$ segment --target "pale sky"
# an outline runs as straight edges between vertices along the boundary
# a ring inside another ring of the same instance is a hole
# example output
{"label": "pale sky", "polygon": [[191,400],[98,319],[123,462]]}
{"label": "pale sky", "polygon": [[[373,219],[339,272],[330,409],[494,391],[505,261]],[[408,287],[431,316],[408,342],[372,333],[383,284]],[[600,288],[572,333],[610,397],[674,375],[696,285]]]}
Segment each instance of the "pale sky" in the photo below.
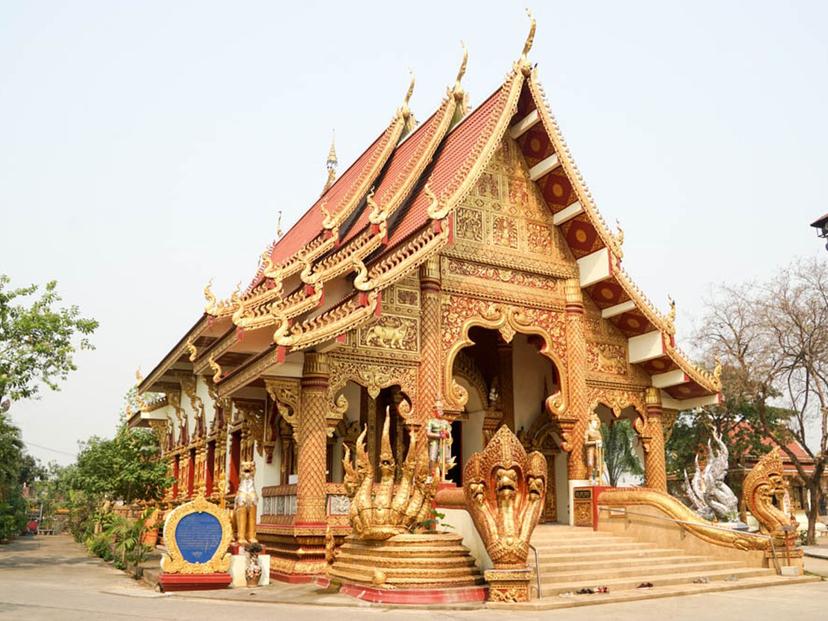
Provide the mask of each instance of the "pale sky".
{"label": "pale sky", "polygon": [[[98,349],[77,355],[78,369],[60,391],[13,405],[11,412],[34,456],[66,463],[89,434],[111,435],[138,365],[146,374],[201,315],[203,284],[213,276],[217,293],[227,295],[237,280],[249,281],[262,250],[274,235],[277,210],[283,210],[286,230],[320,193],[331,132],[335,129],[341,172],[372,141],[402,102],[411,66],[418,80],[411,107],[420,120],[431,114],[454,79],[464,39],[471,55],[464,84],[475,106],[498,86],[520,52],[528,26],[523,2],[169,2],[45,2],[5,0],[0,6],[0,205],[3,229],[0,268],[17,286],[57,279],[65,299],[102,323],[93,339]],[[607,222],[619,219],[626,233],[624,266],[662,310],[669,292],[678,302],[678,331],[685,336],[703,311],[703,297],[712,284],[765,277],[796,256],[827,256],[809,223],[828,210],[828,36],[828,2],[610,1],[530,2],[539,24],[530,60],[537,63],[554,114]]]}

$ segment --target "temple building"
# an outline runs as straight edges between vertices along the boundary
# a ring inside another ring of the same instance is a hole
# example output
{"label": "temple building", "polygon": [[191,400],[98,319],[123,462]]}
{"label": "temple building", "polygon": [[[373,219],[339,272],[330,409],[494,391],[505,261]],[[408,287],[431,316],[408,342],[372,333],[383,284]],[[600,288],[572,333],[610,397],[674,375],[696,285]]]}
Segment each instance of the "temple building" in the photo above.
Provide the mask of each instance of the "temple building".
{"label": "temple building", "polygon": [[625,417],[637,431],[647,487],[666,491],[664,432],[679,411],[718,402],[720,375],[694,366],[676,346],[673,304],[663,313],[650,302],[622,267],[623,231],[608,228],[571,156],[533,68],[527,60],[531,39],[502,84],[473,109],[462,86],[466,57],[439,107],[417,124],[409,107],[411,87],[390,119],[348,169],[337,176],[335,150],[328,157],[328,177],[320,198],[263,253],[248,286],[221,301],[206,287],[207,304],[192,326],[138,385],[145,396],[130,424],[153,426],[163,437],[163,454],[175,481],[164,501],[173,506],[205,488],[207,497],[232,499],[239,484],[241,463],[255,461],[255,484],[259,492],[257,536],[272,554],[271,573],[288,580],[321,571],[328,528],[338,536],[349,532],[349,501],[343,487],[342,457],[366,426],[368,455],[376,466],[385,412],[391,416],[390,439],[400,465],[410,438],[440,409],[451,424],[451,451],[456,463],[447,477],[459,485],[464,464],[505,424],[525,445],[546,455],[548,484],[542,521],[574,523],[573,489],[588,482],[584,435],[592,412],[605,422]]}

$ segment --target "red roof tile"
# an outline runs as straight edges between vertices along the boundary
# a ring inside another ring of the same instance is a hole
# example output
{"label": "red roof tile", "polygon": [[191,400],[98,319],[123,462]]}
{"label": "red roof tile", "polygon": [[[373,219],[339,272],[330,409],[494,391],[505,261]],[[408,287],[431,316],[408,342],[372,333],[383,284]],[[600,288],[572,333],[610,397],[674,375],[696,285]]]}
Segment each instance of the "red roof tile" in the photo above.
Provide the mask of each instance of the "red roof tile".
{"label": "red roof tile", "polygon": [[[444,131],[440,131],[441,124],[448,130],[445,115],[453,113],[454,106],[452,98],[447,98],[436,112],[423,123],[401,144],[394,151],[382,175],[379,185],[376,189],[373,199],[381,209],[396,209],[400,204],[389,205],[387,201],[394,200],[394,195],[405,185],[411,185],[417,181],[411,177],[420,173],[430,161],[436,148],[442,139]],[[367,226],[370,210],[366,205],[343,239],[343,243],[348,242]],[[406,199],[405,195],[398,198],[397,202]],[[412,189],[409,187],[406,194]]]}
{"label": "red roof tile", "polygon": [[323,203],[331,214],[339,214],[344,209],[349,209],[348,204],[355,200],[360,200],[360,188],[373,182],[390,155],[391,151],[389,143],[396,144],[402,129],[402,120],[398,115],[394,121],[336,181],[274,246],[271,253],[272,261],[277,265],[289,259],[307,243],[315,238],[323,231],[322,224],[325,218],[321,208]]}
{"label": "red roof tile", "polygon": [[[459,186],[459,181],[469,173],[469,169],[479,158],[481,148],[489,139],[494,126],[502,111],[510,90],[510,80],[493,94],[481,105],[458,124],[449,134],[441,146],[427,181],[430,189],[443,201]],[[424,225],[428,220],[427,210],[429,201],[424,192],[423,183],[406,208],[405,214],[395,228],[389,239],[389,247],[394,247],[412,233]]]}

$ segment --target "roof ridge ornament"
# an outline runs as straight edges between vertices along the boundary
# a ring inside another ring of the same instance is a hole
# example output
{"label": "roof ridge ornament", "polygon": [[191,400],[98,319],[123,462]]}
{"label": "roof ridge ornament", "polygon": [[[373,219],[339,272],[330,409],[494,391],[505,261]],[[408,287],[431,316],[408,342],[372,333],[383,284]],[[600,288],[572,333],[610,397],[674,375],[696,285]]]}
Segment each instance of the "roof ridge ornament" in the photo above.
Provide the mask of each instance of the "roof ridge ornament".
{"label": "roof ridge ornament", "polygon": [[665,317],[665,320],[671,328],[673,328],[676,316],[677,309],[675,300],[668,294],[669,311]]}
{"label": "roof ridge ornament", "polygon": [[449,89],[449,95],[453,96],[458,107],[457,115],[459,114],[458,120],[467,114],[469,109],[468,102],[468,95],[463,88],[461,82],[466,72],[468,60],[468,50],[463,41],[461,39],[461,46],[463,51],[463,55],[453,88]]}
{"label": "roof ridge ornament", "polygon": [[[331,143],[326,162],[327,178],[323,188],[322,194],[324,195],[336,180],[336,169],[338,162],[335,146],[335,131],[333,129]],[[282,234],[277,232],[280,238]],[[281,219],[281,210],[279,213]]]}
{"label": "roof ridge ornament", "polygon": [[327,230],[332,230],[335,226],[335,220],[330,212],[327,207],[327,202],[325,199],[320,205],[320,210],[324,217],[322,224],[322,227]]}
{"label": "roof ridge ornament", "polygon": [[616,253],[619,259],[623,258],[623,251],[622,247],[624,242],[624,231],[620,224],[620,220],[616,219],[616,233],[612,236],[616,246]]}
{"label": "roof ridge ornament", "polygon": [[203,290],[204,296],[207,303],[205,306],[205,313],[212,315],[215,315],[216,313],[217,300],[212,290],[213,278],[210,278]]}
{"label": "roof ridge ornament", "polygon": [[189,353],[189,357],[188,358],[190,362],[195,362],[198,356],[198,350],[194,344],[192,336],[189,336],[186,342],[186,347]]}
{"label": "roof ridge ornament", "polygon": [[[281,239],[283,237],[284,233],[281,227],[282,221],[282,210],[279,210],[277,216],[277,222],[276,231],[277,239]],[[333,149],[333,143],[332,146]]]}
{"label": "roof ridge ornament", "polygon": [[523,48],[519,62],[519,67],[524,76],[528,77],[531,72],[531,66],[528,60],[528,54],[532,47],[534,40],[536,29],[536,21],[530,9],[527,6],[526,12],[530,20],[530,28],[526,39]]}
{"label": "roof ridge ornament", "polygon": [[440,201],[434,192],[432,191],[427,182],[425,183],[424,189],[424,193],[430,202],[427,208],[428,217],[434,220],[441,220],[447,216],[449,211],[450,207],[446,205],[441,206]]}
{"label": "roof ridge ornament", "polygon": [[410,81],[403,103],[398,112],[399,117],[403,118],[404,124],[403,134],[411,131],[415,127],[416,122],[410,109],[410,100],[413,94],[416,81],[414,72],[409,67]]}
{"label": "roof ridge ornament", "polygon": [[208,359],[208,363],[213,372],[212,380],[214,384],[218,384],[221,381],[223,372],[221,367],[215,359],[215,355],[212,351]]}
{"label": "roof ridge ornament", "polygon": [[388,213],[383,209],[374,201],[375,187],[372,187],[366,196],[366,202],[370,210],[368,218],[370,223],[375,225],[379,225],[386,221]]}

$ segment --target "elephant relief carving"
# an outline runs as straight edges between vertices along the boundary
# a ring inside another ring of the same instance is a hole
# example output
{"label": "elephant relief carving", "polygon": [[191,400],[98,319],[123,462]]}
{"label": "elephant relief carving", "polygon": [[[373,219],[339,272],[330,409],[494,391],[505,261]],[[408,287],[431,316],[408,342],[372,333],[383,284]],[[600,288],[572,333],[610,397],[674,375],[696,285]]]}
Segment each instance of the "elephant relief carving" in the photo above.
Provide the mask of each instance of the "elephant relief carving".
{"label": "elephant relief carving", "polygon": [[547,468],[546,459],[540,452],[534,451],[528,454],[512,431],[504,425],[494,435],[483,451],[472,455],[466,463],[463,476],[466,505],[476,527],[482,538],[495,569],[521,569],[526,567],[531,535],[541,516],[545,502]]}

